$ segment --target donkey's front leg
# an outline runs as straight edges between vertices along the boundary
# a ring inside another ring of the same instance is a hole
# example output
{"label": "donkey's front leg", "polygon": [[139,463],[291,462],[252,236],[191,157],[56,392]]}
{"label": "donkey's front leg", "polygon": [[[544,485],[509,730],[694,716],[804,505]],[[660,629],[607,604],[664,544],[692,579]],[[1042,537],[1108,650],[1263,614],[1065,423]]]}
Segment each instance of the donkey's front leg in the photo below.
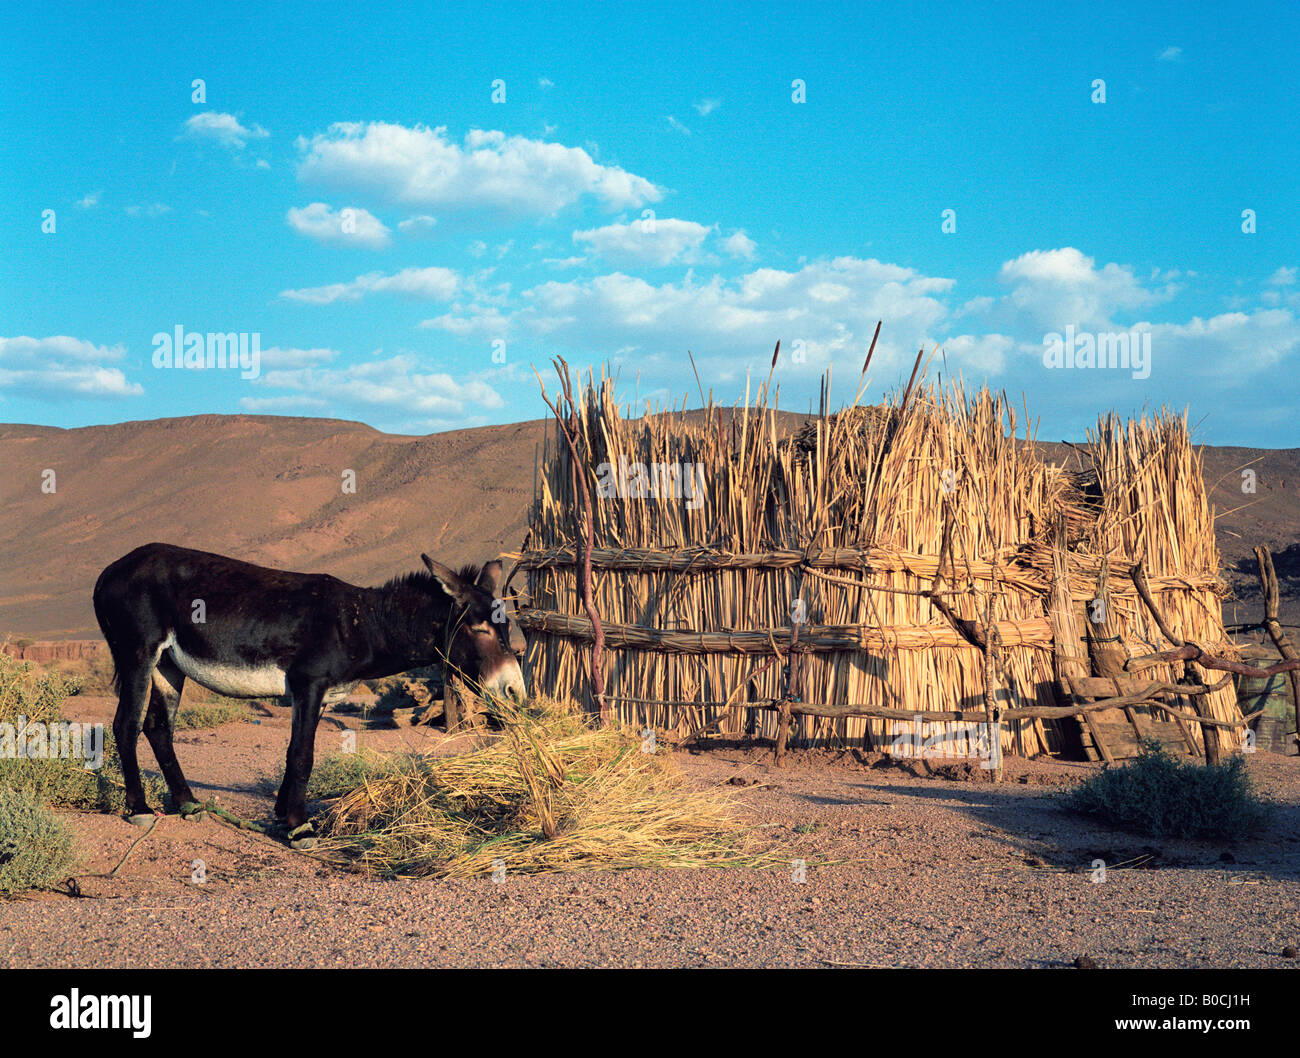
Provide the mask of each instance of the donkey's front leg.
{"label": "donkey's front leg", "polygon": [[[292,697],[292,733],[286,757],[285,775],[276,801],[276,813],[284,816],[291,838],[307,823],[306,800],[306,787],[314,764],[314,742],[323,697],[328,685],[322,680],[289,674],[288,688]],[[306,847],[305,840],[311,836],[304,832],[295,843],[295,847]]]}

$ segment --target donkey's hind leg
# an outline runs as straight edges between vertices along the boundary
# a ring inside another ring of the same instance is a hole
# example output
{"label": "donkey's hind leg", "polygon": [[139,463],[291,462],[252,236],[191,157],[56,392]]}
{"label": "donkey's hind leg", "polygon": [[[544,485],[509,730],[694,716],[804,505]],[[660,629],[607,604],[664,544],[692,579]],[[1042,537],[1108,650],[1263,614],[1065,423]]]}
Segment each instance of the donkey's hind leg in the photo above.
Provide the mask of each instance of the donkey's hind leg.
{"label": "donkey's hind leg", "polygon": [[126,811],[132,822],[142,824],[153,818],[141,780],[137,751],[137,743],[141,732],[142,716],[149,698],[156,655],[135,650],[129,658],[115,657],[119,687],[119,700],[113,723],[114,736],[122,768],[125,791]]}
{"label": "donkey's hind leg", "polygon": [[187,807],[197,803],[184,776],[175,753],[173,741],[175,718],[185,681],[185,676],[165,651],[153,672],[149,706],[144,721],[144,731],[167,784],[174,806],[183,813]]}

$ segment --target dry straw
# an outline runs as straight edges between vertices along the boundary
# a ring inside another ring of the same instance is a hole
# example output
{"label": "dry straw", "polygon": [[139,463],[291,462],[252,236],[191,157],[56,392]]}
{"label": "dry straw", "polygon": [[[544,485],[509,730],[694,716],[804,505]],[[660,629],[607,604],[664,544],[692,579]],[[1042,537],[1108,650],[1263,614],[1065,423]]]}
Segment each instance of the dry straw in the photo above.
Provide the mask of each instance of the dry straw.
{"label": "dry straw", "polygon": [[[774,735],[778,715],[767,706],[784,694],[793,619],[798,612],[801,655],[791,692],[806,702],[929,711],[982,708],[985,686],[984,661],[926,597],[938,571],[945,519],[954,521],[952,561],[944,573],[945,598],[960,617],[981,622],[990,603],[1005,647],[995,695],[1001,706],[1056,705],[1050,604],[1054,529],[1063,515],[1068,532],[1068,594],[1082,626],[1106,565],[1107,594],[1125,651],[1142,655],[1165,645],[1141,605],[1128,572],[1142,558],[1157,600],[1179,634],[1214,650],[1230,651],[1222,625],[1213,514],[1185,419],[1166,412],[1126,424],[1108,415],[1090,436],[1076,471],[1050,462],[1005,396],[922,381],[879,406],[821,412],[802,421],[781,415],[766,384],[736,408],[661,409],[630,419],[616,401],[611,378],[588,378],[560,413],[577,426],[578,464],[558,431],[544,451],[527,546],[518,559],[529,583],[520,621],[529,635],[528,668],[534,687],[583,701],[589,694],[591,625],[579,600],[575,561],[583,539],[579,474],[592,494],[594,601],[606,635],[605,696],[624,720],[682,733],[711,725],[729,734]],[[880,745],[893,739],[897,722],[880,718],[806,716],[796,719],[796,740]],[[1025,755],[1062,748],[1059,722],[1024,717],[1003,726],[1003,749]],[[933,721],[924,734],[965,744],[969,723]],[[1230,686],[1210,696],[1211,713],[1222,720],[1239,717]],[[1152,678],[1175,679],[1173,667],[1163,666]]]}
{"label": "dry straw", "polygon": [[646,752],[640,736],[621,726],[598,727],[577,711],[539,698],[522,710],[494,703],[505,723],[505,733],[486,748],[455,756],[406,758],[338,800],[324,819],[320,855],[385,877],[463,877],[491,874],[500,866],[509,874],[646,867],[759,866],[768,862],[739,818],[740,804],[726,789],[694,785],[673,764],[665,751]]}

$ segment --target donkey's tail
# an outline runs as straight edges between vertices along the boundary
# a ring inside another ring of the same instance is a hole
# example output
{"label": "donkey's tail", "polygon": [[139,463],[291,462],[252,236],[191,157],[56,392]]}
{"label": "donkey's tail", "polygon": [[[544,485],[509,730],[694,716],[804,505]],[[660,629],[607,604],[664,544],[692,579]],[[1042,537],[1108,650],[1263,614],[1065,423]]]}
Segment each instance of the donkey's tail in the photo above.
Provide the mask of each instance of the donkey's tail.
{"label": "donkey's tail", "polygon": [[100,630],[108,646],[113,663],[112,689],[115,694],[120,694],[122,667],[118,657],[118,636],[114,634],[113,625],[105,598],[104,583],[107,569],[97,578],[92,597],[93,607]]}

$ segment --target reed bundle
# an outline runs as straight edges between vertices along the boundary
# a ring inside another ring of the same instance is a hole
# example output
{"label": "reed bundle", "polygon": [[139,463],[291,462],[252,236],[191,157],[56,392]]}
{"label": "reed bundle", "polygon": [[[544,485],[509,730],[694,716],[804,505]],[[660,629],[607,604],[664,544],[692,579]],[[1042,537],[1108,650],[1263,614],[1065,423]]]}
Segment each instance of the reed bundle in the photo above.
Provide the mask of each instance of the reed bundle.
{"label": "reed bundle", "polygon": [[[1050,603],[1057,521],[1067,525],[1066,590],[1081,622],[1100,589],[1115,609],[1122,639],[1145,655],[1158,640],[1128,573],[1143,558],[1152,590],[1185,637],[1225,650],[1213,515],[1184,419],[1165,413],[1125,425],[1108,415],[1089,439],[1090,472],[1076,474],[1051,462],[1004,395],[923,381],[878,406],[819,411],[794,429],[766,385],[731,409],[648,408],[642,418],[627,417],[605,376],[587,379],[560,410],[576,444],[557,432],[542,455],[528,541],[518,564],[527,574],[527,602],[520,610],[531,680],[552,694],[583,699],[591,688],[591,624],[579,594],[579,560],[587,532],[581,482],[591,495],[593,598],[608,648],[603,658],[604,695],[623,719],[680,732],[712,724],[724,732],[772,737],[778,717],[757,705],[786,695],[791,647],[800,652],[791,694],[805,702],[938,712],[974,708],[984,701],[986,678],[982,653],[958,634],[928,596],[936,587],[963,620],[984,621],[990,609],[1004,644],[995,698],[1003,707],[1056,706]],[[896,723],[883,717],[805,716],[796,719],[795,740],[887,745]],[[1025,755],[1061,747],[1055,721],[1024,717],[1003,726],[1004,750]],[[964,744],[970,724],[935,721],[925,734]],[[1215,716],[1237,717],[1230,688],[1211,696]],[[951,553],[940,553],[947,523],[952,525]],[[1174,679],[1172,667],[1152,677]]]}

